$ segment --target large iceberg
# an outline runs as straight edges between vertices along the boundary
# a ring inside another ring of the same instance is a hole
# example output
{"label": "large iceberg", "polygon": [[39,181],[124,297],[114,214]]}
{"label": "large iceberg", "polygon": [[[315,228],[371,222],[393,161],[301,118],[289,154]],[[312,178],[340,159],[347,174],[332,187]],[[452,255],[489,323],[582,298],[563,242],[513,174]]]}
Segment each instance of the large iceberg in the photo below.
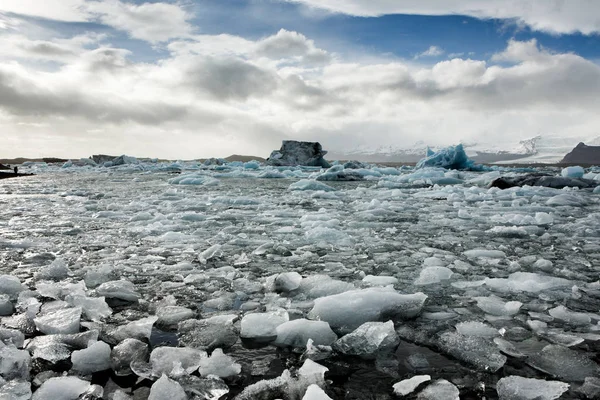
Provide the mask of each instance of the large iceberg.
{"label": "large iceberg", "polygon": [[431,151],[428,147],[426,157],[419,161],[416,166],[417,169],[428,167],[439,167],[447,169],[468,170],[475,170],[480,171],[485,170],[483,166],[475,164],[473,160],[469,159],[465,152],[462,144],[441,149],[436,152]]}

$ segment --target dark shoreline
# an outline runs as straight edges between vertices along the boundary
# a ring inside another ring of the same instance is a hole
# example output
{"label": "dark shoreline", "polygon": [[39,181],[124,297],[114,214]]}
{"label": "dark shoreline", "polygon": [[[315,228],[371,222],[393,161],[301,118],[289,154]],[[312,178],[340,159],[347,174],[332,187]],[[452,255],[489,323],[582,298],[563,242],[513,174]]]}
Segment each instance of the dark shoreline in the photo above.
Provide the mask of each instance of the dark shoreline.
{"label": "dark shoreline", "polygon": [[0,179],[4,179],[21,177],[28,176],[32,176],[35,174],[29,173],[19,173],[15,174],[14,172],[0,172]]}

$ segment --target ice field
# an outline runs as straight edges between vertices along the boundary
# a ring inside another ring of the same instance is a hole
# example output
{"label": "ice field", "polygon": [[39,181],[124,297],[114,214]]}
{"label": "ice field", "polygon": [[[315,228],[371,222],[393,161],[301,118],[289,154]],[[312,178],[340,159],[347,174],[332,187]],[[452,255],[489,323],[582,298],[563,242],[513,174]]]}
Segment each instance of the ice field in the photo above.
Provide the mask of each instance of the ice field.
{"label": "ice field", "polygon": [[[529,170],[504,168],[481,172],[382,167],[371,165],[334,166],[328,170],[308,167],[266,167],[255,162],[205,165],[193,162],[167,163],[130,163],[115,167],[27,165],[19,169],[37,176],[1,181],[0,192],[0,399],[169,399],[438,399],[565,399],[600,398],[600,199],[597,189],[519,187],[503,190],[487,187],[495,177],[521,175]],[[600,181],[600,169],[586,169],[583,177]],[[560,176],[562,170],[549,168],[545,171]],[[581,175],[577,169],[563,173]]]}

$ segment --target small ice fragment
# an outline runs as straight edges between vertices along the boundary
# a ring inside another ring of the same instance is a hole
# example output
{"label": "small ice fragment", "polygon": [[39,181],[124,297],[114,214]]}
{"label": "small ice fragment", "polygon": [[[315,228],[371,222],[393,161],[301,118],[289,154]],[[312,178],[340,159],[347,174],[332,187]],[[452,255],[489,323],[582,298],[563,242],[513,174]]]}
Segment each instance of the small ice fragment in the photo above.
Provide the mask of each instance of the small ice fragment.
{"label": "small ice fragment", "polygon": [[111,351],[110,346],[106,343],[98,340],[97,342],[82,350],[77,350],[72,353],[71,358],[73,365],[73,370],[84,375],[105,370],[110,369],[111,365],[110,360]]}
{"label": "small ice fragment", "polygon": [[133,338],[141,340],[150,338],[152,330],[152,327],[159,317],[153,316],[149,317],[143,318],[129,323],[125,325],[116,328],[109,334],[117,341],[122,341],[128,338]]}
{"label": "small ice fragment", "polygon": [[128,338],[119,343],[118,345],[114,346],[110,354],[111,366],[117,376],[124,376],[132,374],[130,367],[130,364],[135,361],[145,361],[148,357],[148,345],[140,340]]}
{"label": "small ice fragment", "polygon": [[185,372],[185,373],[190,374],[199,368],[202,359],[205,359],[207,356],[206,352],[201,350],[189,348],[159,347],[153,350],[150,356],[150,362],[152,366],[152,371],[153,375],[158,376],[162,374],[170,375],[175,367],[177,362]]}
{"label": "small ice fragment", "polygon": [[276,327],[290,320],[287,312],[283,311],[281,312],[253,313],[244,315],[241,321],[241,329],[240,338],[262,341],[269,341],[274,340],[277,336]]}
{"label": "small ice fragment", "polygon": [[303,319],[298,319],[286,322],[276,327],[277,337],[275,341],[275,345],[280,346],[305,347],[308,340],[312,339],[315,345],[331,345],[337,339],[337,335],[332,331],[328,323],[324,321],[314,321]]}
{"label": "small ice fragment", "polygon": [[365,283],[371,286],[382,286],[395,285],[398,281],[398,279],[394,277],[390,276],[381,276],[367,275],[361,280]]}
{"label": "small ice fragment", "polygon": [[419,276],[414,283],[416,285],[428,285],[441,282],[450,279],[453,274],[452,270],[446,267],[438,266],[430,266],[426,267],[421,271]]}
{"label": "small ice fragment", "polygon": [[115,281],[104,282],[96,288],[96,291],[99,296],[103,296],[107,298],[112,298],[132,302],[137,302],[141,296],[137,292],[133,283],[125,280],[119,280]]}
{"label": "small ice fragment", "polygon": [[502,251],[498,250],[478,249],[472,249],[474,250],[469,250],[464,252],[463,254],[469,258],[506,258],[506,254]]}
{"label": "small ice fragment", "polygon": [[509,376],[500,379],[497,383],[496,389],[500,400],[551,400],[558,399],[562,394],[568,390],[570,385],[566,383],[558,381],[552,381],[541,379],[526,378],[519,376]]}
{"label": "small ice fragment", "polygon": [[32,400],[71,400],[78,399],[80,395],[87,391],[91,387],[90,383],[73,376],[68,376],[66,377],[57,377],[46,380],[38,390],[33,393]]}
{"label": "small ice fragment", "polygon": [[455,326],[458,333],[462,335],[469,336],[487,337],[488,338],[499,336],[500,334],[498,330],[484,323],[476,321],[467,321],[459,323]]}
{"label": "small ice fragment", "polygon": [[12,344],[6,345],[0,342],[0,376],[7,380],[11,380],[15,379],[22,380],[29,380],[30,374],[30,368],[31,358],[29,352],[25,350],[19,350]]}
{"label": "small ice fragment", "polygon": [[428,385],[417,397],[417,399],[422,400],[459,400],[459,391],[457,387],[448,381],[443,379],[440,379]]}
{"label": "small ice fragment", "polygon": [[332,400],[319,386],[315,384],[311,384],[307,389],[304,396],[303,395],[302,400]]}
{"label": "small ice fragment", "polygon": [[152,386],[148,400],[186,400],[189,399],[181,385],[177,382],[168,378],[164,373]]}
{"label": "small ice fragment", "polygon": [[232,357],[225,355],[221,349],[217,348],[212,353],[210,357],[200,360],[199,374],[202,376],[214,375],[223,378],[234,376],[240,374],[241,370],[241,365],[236,363]]}
{"label": "small ice fragment", "polygon": [[504,302],[501,298],[494,296],[487,297],[473,297],[477,302],[477,307],[488,314],[496,316],[509,316],[517,314],[523,304],[521,302],[515,301]]}
{"label": "small ice fragment", "polygon": [[71,272],[67,266],[65,261],[59,258],[57,258],[49,265],[40,269],[41,270],[34,274],[34,278],[37,280],[46,280],[59,281],[67,278],[70,272]]}
{"label": "small ice fragment", "polygon": [[156,313],[158,317],[157,324],[164,326],[169,326],[178,324],[180,322],[194,317],[195,315],[194,311],[188,308],[180,306],[172,305],[170,306],[165,306],[158,309]]}
{"label": "small ice fragment", "polygon": [[585,173],[585,170],[580,166],[569,166],[571,167],[566,167],[561,170],[561,176],[571,178],[575,178],[577,179],[582,178]]}
{"label": "small ice fragment", "polygon": [[39,331],[46,334],[73,334],[79,332],[80,326],[80,319],[82,310],[80,306],[73,308],[68,308],[49,312],[41,316],[34,319],[34,323]]}
{"label": "small ice fragment", "polygon": [[289,292],[294,290],[298,288],[302,280],[302,276],[296,272],[285,272],[287,273],[282,273],[278,275],[275,279],[274,284],[275,291],[280,292]]}
{"label": "small ice fragment", "polygon": [[418,375],[407,379],[403,380],[393,385],[394,393],[397,396],[405,396],[413,392],[417,387],[423,383],[431,380],[431,375]]}
{"label": "small ice fragment", "polygon": [[291,184],[287,189],[294,191],[306,191],[311,190],[316,191],[318,190],[327,192],[331,191],[335,191],[336,189],[319,181],[307,179],[303,179]]}
{"label": "small ice fragment", "polygon": [[365,358],[375,358],[379,354],[394,351],[400,342],[392,321],[386,322],[366,322],[350,333],[344,336],[335,342],[332,347],[343,354],[359,356]]}

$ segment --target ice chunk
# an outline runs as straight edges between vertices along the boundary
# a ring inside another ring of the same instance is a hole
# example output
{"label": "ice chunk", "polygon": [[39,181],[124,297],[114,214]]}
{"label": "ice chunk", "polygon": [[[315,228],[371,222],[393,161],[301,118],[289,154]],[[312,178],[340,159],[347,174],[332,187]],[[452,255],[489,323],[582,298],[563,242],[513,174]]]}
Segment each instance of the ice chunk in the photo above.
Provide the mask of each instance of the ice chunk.
{"label": "ice chunk", "polygon": [[585,173],[585,170],[580,166],[573,166],[569,167],[566,167],[561,170],[561,176],[565,177],[574,178],[582,178]]}
{"label": "ice chunk", "polygon": [[367,284],[371,286],[382,286],[395,285],[398,281],[398,279],[394,277],[390,276],[381,276],[367,275],[362,279],[363,283]]}
{"label": "ice chunk", "polygon": [[233,399],[237,400],[274,399],[287,397],[286,389],[291,378],[290,374],[288,370],[284,370],[281,376],[268,380],[262,380],[246,387],[241,393]]}
{"label": "ice chunk", "polygon": [[25,290],[25,287],[21,284],[19,279],[11,275],[0,275],[0,294],[4,294],[8,295],[12,299],[16,299],[19,292]]}
{"label": "ice chunk", "polygon": [[552,214],[547,213],[543,212],[536,212],[535,215],[535,219],[539,225],[546,225],[551,224],[554,222],[554,218]]}
{"label": "ice chunk", "polygon": [[403,295],[388,287],[381,288],[377,287],[350,291],[330,296],[322,297],[315,300],[313,309],[309,313],[309,318],[327,321],[333,329],[337,329],[341,332],[348,333],[357,328],[365,322],[387,320],[397,318],[413,318],[420,313],[427,296],[420,292],[415,294]]}
{"label": "ice chunk", "polygon": [[552,309],[548,310],[548,312],[551,316],[555,318],[566,322],[572,325],[591,325],[591,316],[585,313],[580,313],[572,311],[561,305],[560,305]]}
{"label": "ice chunk", "polygon": [[85,317],[92,321],[100,321],[112,314],[112,310],[106,302],[104,297],[88,297],[81,295],[69,295],[64,298],[66,302],[75,307],[81,307],[82,310]]}
{"label": "ice chunk", "polygon": [[34,278],[38,280],[48,280],[59,281],[67,278],[70,272],[69,268],[67,266],[65,261],[57,257],[51,264],[47,266],[42,268],[41,270],[34,274]]}
{"label": "ice chunk", "polygon": [[600,378],[592,377],[586,377],[584,383],[577,391],[583,394],[586,398],[595,399],[600,397]]}
{"label": "ice chunk", "polygon": [[305,347],[309,339],[312,339],[315,345],[330,345],[337,339],[337,335],[332,331],[328,323],[323,321],[314,321],[303,319],[298,319],[286,322],[276,327],[277,337],[275,341],[275,345],[280,346],[301,347]]}
{"label": "ice chunk", "polygon": [[84,374],[88,374],[109,369],[111,366],[110,359],[111,350],[109,344],[99,341],[86,348],[86,349],[74,351],[71,356],[71,360],[73,364],[73,369],[79,373]]}
{"label": "ice chunk", "polygon": [[149,352],[147,344],[139,340],[130,338],[122,341],[112,349],[110,356],[111,366],[117,376],[121,376],[130,375],[132,372],[130,368],[130,364],[135,361],[145,361],[148,357]]}
{"label": "ice chunk", "polygon": [[209,358],[202,359],[200,362],[199,372],[201,376],[215,375],[221,378],[224,378],[240,374],[241,370],[241,365],[236,363],[232,357],[225,355],[222,350],[222,349],[218,348],[214,350]]}
{"label": "ice chunk", "polygon": [[97,341],[98,335],[98,330],[89,331],[75,334],[57,334],[41,336],[36,336],[27,343],[26,348],[33,353],[33,357],[42,359],[53,363],[70,358],[72,349],[82,349],[87,347],[89,343]]}
{"label": "ice chunk", "polygon": [[485,285],[499,291],[506,292],[524,292],[537,293],[541,291],[546,290],[570,287],[573,284],[567,279],[534,273],[524,272],[517,272],[510,274],[508,278],[486,278]]}
{"label": "ice chunk", "polygon": [[586,377],[597,377],[600,373],[600,367],[583,353],[558,345],[547,345],[539,352],[531,355],[527,361],[528,364],[537,369],[548,374],[568,381],[583,382]]}
{"label": "ice chunk", "polygon": [[210,186],[214,186],[219,185],[219,180],[209,176],[193,173],[189,174],[183,174],[175,178],[168,179],[168,184],[179,185],[193,185]]}
{"label": "ice chunk", "polygon": [[136,321],[133,321],[125,325],[118,327],[111,332],[110,331],[110,336],[117,341],[122,341],[128,338],[143,339],[150,339],[153,324],[158,320],[159,317],[151,316],[149,317],[143,318]]}
{"label": "ice chunk", "polygon": [[223,256],[222,246],[220,244],[216,244],[211,246],[210,247],[199,254],[198,258],[201,264],[206,264],[208,260],[221,257]]}
{"label": "ice chunk", "polygon": [[5,400],[27,400],[31,399],[32,393],[31,389],[31,385],[29,382],[17,381],[10,381],[5,383],[0,383],[0,399]]}
{"label": "ice chunk", "polygon": [[306,239],[311,243],[322,244],[329,244],[338,246],[343,247],[347,247],[352,246],[354,242],[350,236],[346,233],[337,229],[332,228],[324,226],[317,226],[310,229],[305,232]]}
{"label": "ice chunk", "polygon": [[274,340],[277,336],[276,328],[280,325],[290,320],[287,312],[283,311],[281,312],[276,312],[258,313],[246,314],[241,321],[241,330],[240,337],[244,339],[249,339],[268,342]]}
{"label": "ice chunk", "polygon": [[275,291],[280,292],[289,292],[298,288],[302,280],[302,276],[296,272],[285,272],[287,273],[282,273],[278,275],[275,279],[274,284]]}
{"label": "ice chunk", "polygon": [[488,314],[496,316],[510,316],[514,315],[518,313],[523,303],[517,301],[513,301],[505,302],[500,298],[496,296],[490,296],[488,297],[473,297],[477,302],[477,307],[479,308]]}
{"label": "ice chunk", "polygon": [[464,252],[464,255],[468,257],[469,258],[505,258],[506,254],[502,251],[498,250],[478,249],[472,249],[474,250],[469,250]]}
{"label": "ice chunk", "polygon": [[315,384],[311,384],[307,389],[304,396],[303,395],[302,400],[332,400],[319,386]]}
{"label": "ice chunk", "polygon": [[65,377],[57,377],[51,378],[45,381],[38,390],[33,393],[32,400],[74,400],[78,399],[80,395],[86,392],[91,387],[90,383],[73,376],[69,376]]}
{"label": "ice chunk", "polygon": [[164,373],[152,386],[148,400],[186,400],[189,399],[181,385],[177,382],[168,378]]}
{"label": "ice chunk", "polygon": [[429,266],[431,267],[426,267],[421,271],[419,276],[414,283],[416,285],[429,285],[435,283],[439,283],[450,278],[453,274],[452,270],[446,267],[438,266]]}
{"label": "ice chunk", "polygon": [[299,290],[310,298],[315,298],[337,294],[355,289],[353,284],[339,280],[334,279],[326,275],[313,275],[302,279]]}
{"label": "ice chunk", "polygon": [[344,354],[359,356],[365,358],[376,358],[380,353],[393,352],[400,342],[392,321],[386,322],[366,322],[350,333],[337,340],[333,345],[334,349]]}
{"label": "ice chunk", "polygon": [[492,342],[486,339],[475,336],[467,336],[452,332],[445,332],[439,336],[438,346],[445,352],[450,355],[475,367],[480,370],[486,371],[495,372],[503,366],[507,359],[504,355],[500,354],[496,345]]}
{"label": "ice chunk", "polygon": [[328,192],[331,191],[335,191],[336,189],[328,185],[318,181],[314,180],[307,179],[303,179],[291,184],[288,188],[290,190],[297,190],[304,191],[309,190],[320,191],[324,191]]}
{"label": "ice chunk", "polygon": [[0,328],[0,342],[1,342],[7,345],[13,343],[17,348],[22,348],[24,344],[24,340],[25,336],[20,330]]}
{"label": "ice chunk", "polygon": [[584,206],[588,204],[587,200],[581,197],[571,194],[561,194],[551,197],[546,203],[547,205],[556,206],[565,206],[580,207]]}
{"label": "ice chunk", "polygon": [[80,319],[82,310],[80,306],[73,308],[69,308],[52,311],[34,319],[34,323],[39,331],[46,334],[71,334],[79,332],[80,326]]}
{"label": "ice chunk", "polygon": [[498,330],[488,325],[481,322],[475,321],[467,321],[456,324],[456,331],[462,335],[469,336],[487,337],[487,338],[499,336],[500,334]]}
{"label": "ice chunk", "polygon": [[426,157],[417,162],[416,169],[419,169],[429,167],[435,167],[448,169],[467,170],[484,170],[483,166],[476,165],[473,160],[469,159],[465,152],[462,144],[441,149],[436,152],[432,152],[428,149]]}
{"label": "ice chunk", "polygon": [[14,311],[14,307],[10,299],[9,295],[5,294],[0,294],[0,316],[7,316],[11,315]]}
{"label": "ice chunk", "polygon": [[31,357],[28,351],[18,349],[12,344],[6,345],[0,342],[0,376],[6,380],[11,380],[15,379],[22,380],[29,380],[29,373]]}
{"label": "ice chunk", "polygon": [[431,380],[431,375],[418,375],[407,379],[403,380],[393,385],[394,394],[399,397],[406,396],[414,391],[417,387],[423,383]]}
{"label": "ice chunk", "polygon": [[444,379],[440,379],[428,385],[417,397],[418,400],[459,400],[459,391],[457,387],[451,383]]}
{"label": "ice chunk", "polygon": [[551,381],[540,379],[525,378],[520,376],[509,376],[500,379],[497,383],[496,389],[500,400],[551,400],[558,399],[562,394],[568,390],[570,385],[567,383],[556,381]]}
{"label": "ice chunk", "polygon": [[103,296],[107,298],[112,298],[132,302],[137,302],[140,296],[135,289],[135,286],[131,282],[124,280],[113,281],[105,282],[96,288],[96,292],[99,296]]}
{"label": "ice chunk", "polygon": [[201,364],[201,360],[207,358],[207,353],[201,350],[189,348],[159,347],[153,350],[150,356],[150,362],[152,366],[152,371],[153,375],[158,376],[162,374],[166,374],[170,376],[177,367],[181,368],[188,374],[190,374],[199,368]]}
{"label": "ice chunk", "polygon": [[220,315],[213,317],[200,320],[192,319],[178,323],[178,329],[179,343],[182,345],[205,350],[211,350],[217,348],[228,348],[234,345],[238,339],[238,332],[232,322],[237,319],[237,315]]}
{"label": "ice chunk", "polygon": [[188,308],[180,306],[173,305],[171,306],[166,306],[160,307],[157,311],[158,320],[157,321],[158,324],[164,326],[169,326],[177,324],[180,322],[194,317],[195,315],[194,311]]}

